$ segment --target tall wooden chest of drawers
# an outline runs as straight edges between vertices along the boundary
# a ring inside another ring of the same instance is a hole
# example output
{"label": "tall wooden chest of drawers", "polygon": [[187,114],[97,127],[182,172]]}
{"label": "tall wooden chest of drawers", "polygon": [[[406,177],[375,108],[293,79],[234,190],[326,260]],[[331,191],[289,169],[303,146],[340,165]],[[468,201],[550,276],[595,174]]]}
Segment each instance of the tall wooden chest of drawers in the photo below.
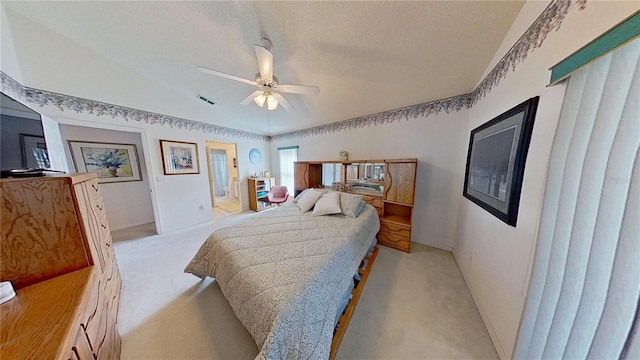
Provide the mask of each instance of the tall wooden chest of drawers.
{"label": "tall wooden chest of drawers", "polygon": [[[77,358],[116,359],[120,357],[120,339],[116,326],[117,314],[121,288],[121,279],[115,256],[100,186],[95,173],[19,179],[4,179],[0,181],[1,252],[0,265],[0,281],[11,280],[17,291],[17,297],[2,305],[3,320],[20,319],[21,323],[35,313],[24,313],[27,309],[41,306],[40,302],[47,303],[52,307],[62,306],[50,301],[61,295],[54,292],[49,295],[43,289],[64,288],[50,285],[64,277],[76,282],[78,290],[74,301],[77,305],[50,312],[66,320],[62,337],[48,337],[46,329],[23,329],[24,324],[3,324],[0,345],[0,357],[12,358],[17,343],[23,342],[27,348],[30,343],[54,342],[40,347],[44,352],[29,354],[35,358]],[[33,321],[31,327],[44,326],[47,321]]]}

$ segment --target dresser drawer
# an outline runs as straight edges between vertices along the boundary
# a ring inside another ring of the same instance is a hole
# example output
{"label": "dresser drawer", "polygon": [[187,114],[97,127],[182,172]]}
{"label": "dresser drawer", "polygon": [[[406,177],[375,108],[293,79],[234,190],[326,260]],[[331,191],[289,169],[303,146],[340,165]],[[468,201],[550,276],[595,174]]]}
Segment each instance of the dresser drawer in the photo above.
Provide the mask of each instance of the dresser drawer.
{"label": "dresser drawer", "polygon": [[90,197],[90,200],[91,208],[94,213],[98,219],[101,218],[106,217],[106,211],[104,207],[104,199],[101,195],[96,197]]}
{"label": "dresser drawer", "polygon": [[395,223],[382,220],[380,222],[380,232],[398,236],[410,238],[411,234],[411,226],[409,225]]}
{"label": "dresser drawer", "polygon": [[96,198],[101,195],[100,186],[98,182],[98,178],[93,178],[93,179],[86,181],[87,192],[95,198]]}
{"label": "dresser drawer", "polygon": [[114,319],[114,322],[117,322],[117,317],[119,308],[120,294],[121,294],[122,282],[120,273],[116,264],[113,265],[114,271],[114,275],[112,280],[111,289],[111,300],[110,305],[111,309],[112,319]]}
{"label": "dresser drawer", "polygon": [[108,220],[106,216],[103,217],[98,219],[99,235],[100,242],[105,242],[110,235],[110,230]]}
{"label": "dresser drawer", "polygon": [[398,236],[380,232],[377,236],[378,243],[387,246],[403,251],[408,252],[410,251],[410,239],[406,237]]}
{"label": "dresser drawer", "polygon": [[94,359],[92,351],[85,332],[82,327],[78,327],[78,329],[74,338],[72,349],[68,357],[69,359],[76,360],[92,360]]}
{"label": "dresser drawer", "polygon": [[382,208],[382,199],[381,197],[365,195],[364,194],[363,199],[364,201],[373,206],[377,208]]}

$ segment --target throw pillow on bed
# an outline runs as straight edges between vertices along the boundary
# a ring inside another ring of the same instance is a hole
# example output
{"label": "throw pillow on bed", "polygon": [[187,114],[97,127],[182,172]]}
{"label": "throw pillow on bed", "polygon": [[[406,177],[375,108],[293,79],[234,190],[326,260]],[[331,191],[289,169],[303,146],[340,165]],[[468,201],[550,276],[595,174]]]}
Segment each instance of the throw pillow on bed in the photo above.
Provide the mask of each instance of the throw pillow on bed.
{"label": "throw pillow on bed", "polygon": [[315,204],[322,195],[322,193],[318,191],[312,189],[308,189],[300,198],[296,204],[300,208],[303,213],[309,211]]}
{"label": "throw pillow on bed", "polygon": [[357,217],[363,208],[365,204],[365,202],[362,195],[358,195],[340,192],[340,204],[342,212],[345,215],[353,218]]}
{"label": "throw pillow on bed", "polygon": [[337,214],[341,213],[340,198],[340,192],[328,192],[321,197],[315,204],[312,214],[315,216],[327,215],[332,214]]}
{"label": "throw pillow on bed", "polygon": [[[305,189],[300,193],[293,199],[293,203],[297,203],[305,192],[306,192],[310,189]],[[327,189],[315,189],[313,190],[318,191],[322,193],[323,194],[327,194],[325,193],[330,192],[333,190]]]}

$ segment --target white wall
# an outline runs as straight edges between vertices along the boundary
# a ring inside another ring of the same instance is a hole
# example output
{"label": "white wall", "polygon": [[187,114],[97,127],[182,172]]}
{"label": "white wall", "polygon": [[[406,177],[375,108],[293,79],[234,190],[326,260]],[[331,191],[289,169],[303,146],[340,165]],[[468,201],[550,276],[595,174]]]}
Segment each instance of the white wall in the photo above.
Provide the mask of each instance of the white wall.
{"label": "white wall", "polygon": [[[462,196],[458,196],[459,207],[456,241],[454,255],[481,313],[501,358],[511,358],[527,291],[536,238],[550,152],[564,95],[564,84],[547,88],[549,77],[549,68],[631,14],[638,9],[638,2],[605,2],[589,1],[585,10],[579,11],[575,8],[570,12],[558,31],[551,32],[542,46],[534,51],[489,94],[470,110],[467,132],[532,96],[541,95],[525,170],[517,227],[510,227]],[[542,11],[546,6],[547,2],[529,1],[524,6],[494,60],[501,58],[514,42]]]}
{"label": "white wall", "polygon": [[457,215],[458,197],[462,192],[463,172],[468,135],[467,126],[468,109],[459,112],[443,113],[435,116],[401,121],[336,133],[276,142],[271,144],[272,174],[278,176],[277,147],[299,145],[298,160],[339,160],[339,151],[343,150],[348,151],[350,159],[364,160],[373,159],[418,158],[415,203],[413,215],[412,241],[449,250],[453,248]]}
{"label": "white wall", "polygon": [[[243,211],[248,209],[247,177],[257,168],[250,164],[248,155],[251,148],[255,147],[268,154],[268,142],[232,137],[149,124],[126,120],[120,117],[96,116],[92,114],[64,112],[53,106],[44,106],[38,110],[62,124],[102,128],[106,129],[141,133],[142,139],[140,155],[145,157],[147,171],[149,175],[152,200],[158,232],[162,233],[191,226],[213,220],[206,153],[206,140],[237,143],[238,168]],[[198,144],[200,174],[178,175],[164,175],[159,140],[162,139],[193,142]],[[269,157],[265,156],[259,172],[269,168]]]}
{"label": "white wall", "polygon": [[65,148],[60,129],[59,124],[47,116],[41,114],[42,124],[47,146],[47,151],[50,161],[50,168],[54,170],[60,170],[69,173],[71,168],[69,164],[71,164],[67,159]]}
{"label": "white wall", "polygon": [[151,202],[149,177],[146,171],[146,163],[142,147],[142,141],[140,133],[109,130],[67,125],[60,125],[60,130],[65,146],[66,155],[72,171],[75,171],[73,159],[68,144],[68,140],[111,143],[134,144],[136,147],[142,181],[103,183],[101,187],[111,230],[116,230],[149,223],[155,221]]}
{"label": "white wall", "polygon": [[8,74],[12,74],[13,79],[19,82],[23,82],[20,66],[16,54],[13,33],[10,24],[8,13],[4,6],[0,2],[0,42],[2,49],[0,52],[0,63],[4,72]]}

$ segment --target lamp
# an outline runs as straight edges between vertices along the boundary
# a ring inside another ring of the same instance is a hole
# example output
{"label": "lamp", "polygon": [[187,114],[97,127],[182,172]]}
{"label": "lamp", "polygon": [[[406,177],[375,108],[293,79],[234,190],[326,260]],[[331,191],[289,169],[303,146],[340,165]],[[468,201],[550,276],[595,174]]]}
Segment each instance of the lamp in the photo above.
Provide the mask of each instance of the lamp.
{"label": "lamp", "polygon": [[274,110],[276,109],[278,105],[278,101],[273,95],[269,95],[267,98],[267,102],[268,110]]}
{"label": "lamp", "polygon": [[267,98],[264,94],[265,93],[262,93],[254,98],[254,101],[258,106],[263,107],[264,103]]}
{"label": "lamp", "polygon": [[267,103],[268,110],[273,110],[277,109],[279,103],[277,99],[273,96],[273,92],[265,90],[266,91],[263,91],[253,99],[256,104],[261,107],[263,107],[265,102]]}

